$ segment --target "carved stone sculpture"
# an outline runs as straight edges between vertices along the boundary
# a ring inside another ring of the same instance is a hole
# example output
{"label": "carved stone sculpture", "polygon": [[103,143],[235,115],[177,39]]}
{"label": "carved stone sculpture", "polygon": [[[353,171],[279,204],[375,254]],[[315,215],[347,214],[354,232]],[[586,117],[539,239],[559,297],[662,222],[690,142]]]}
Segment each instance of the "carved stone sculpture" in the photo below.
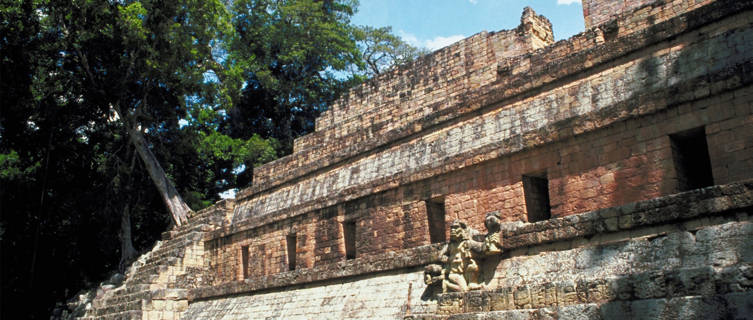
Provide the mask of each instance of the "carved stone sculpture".
{"label": "carved stone sculpture", "polygon": [[478,283],[479,273],[479,268],[476,258],[476,251],[483,250],[483,244],[470,238],[470,229],[465,222],[456,220],[450,227],[450,239],[443,249],[441,256],[442,266],[434,264],[427,266],[424,273],[424,280],[426,284],[438,283],[441,279],[443,292],[464,292],[470,290],[482,288]]}
{"label": "carved stone sculpture", "polygon": [[478,283],[479,267],[474,255],[474,251],[479,251],[480,244],[476,241],[471,239],[471,232],[465,222],[456,220],[450,227],[450,241],[444,254],[443,259],[446,264],[445,271],[448,274],[446,286],[448,291],[459,291],[463,292],[480,288]]}
{"label": "carved stone sculpture", "polygon": [[479,282],[479,260],[484,257],[501,253],[502,249],[500,234],[500,218],[498,212],[492,212],[486,215],[485,224],[488,232],[482,241],[479,234],[476,241],[472,235],[478,234],[464,222],[459,220],[454,221],[450,226],[450,240],[444,247],[440,256],[442,265],[430,264],[424,269],[424,282],[429,285],[442,282],[442,292],[463,292],[484,288]]}
{"label": "carved stone sculpture", "polygon": [[437,283],[441,283],[444,278],[444,271],[441,265],[435,264],[430,264],[425,267],[424,272],[424,280],[425,284],[430,285]]}
{"label": "carved stone sculpture", "polygon": [[484,255],[492,255],[501,254],[503,250],[502,245],[500,232],[501,218],[498,211],[488,212],[485,219],[485,226],[487,230],[487,234],[484,240]]}

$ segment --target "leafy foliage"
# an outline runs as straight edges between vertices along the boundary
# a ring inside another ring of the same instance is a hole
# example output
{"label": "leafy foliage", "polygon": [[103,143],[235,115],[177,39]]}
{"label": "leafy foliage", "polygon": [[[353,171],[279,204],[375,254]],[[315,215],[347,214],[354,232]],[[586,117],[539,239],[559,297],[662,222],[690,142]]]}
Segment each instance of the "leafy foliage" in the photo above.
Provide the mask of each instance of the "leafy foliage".
{"label": "leafy foliage", "polygon": [[[382,47],[368,47],[369,32],[351,27],[349,19],[357,3],[349,0],[237,0],[230,6],[219,0],[130,0],[122,1],[0,0],[0,146],[0,229],[3,291],[0,318],[48,318],[54,302],[70,297],[82,288],[92,286],[120,267],[127,250],[122,217],[131,224],[129,238],[137,252],[148,249],[170,222],[165,207],[131,136],[134,130],[144,136],[147,146],[187,204],[196,211],[218,200],[220,191],[248,186],[253,180],[251,169],[290,151],[293,139],[312,130],[314,118],[345,90],[374,73],[365,72],[364,52],[389,51],[394,64],[405,60],[392,53],[395,37]],[[35,300],[42,308],[19,308]],[[390,63],[378,60],[383,69]],[[389,29],[379,34],[387,38]]]}
{"label": "leafy foliage", "polygon": [[351,32],[349,18],[356,3],[352,1],[342,0],[312,1],[300,0],[240,0],[233,3],[233,21],[237,34],[231,44],[229,59],[243,67],[246,84],[238,105],[232,112],[230,131],[235,137],[247,138],[254,134],[279,140],[282,147],[281,153],[291,153],[293,138],[312,131],[314,119],[342,92],[357,81],[346,77],[347,71],[352,65],[360,65],[359,52]]}
{"label": "leafy foliage", "polygon": [[[181,128],[179,120],[188,116],[189,109],[199,105],[211,111],[227,101],[233,85],[241,85],[229,75],[224,83],[206,81],[206,73],[221,74],[224,68],[214,60],[212,45],[218,46],[225,32],[232,30],[224,5],[217,1],[129,1],[116,3],[100,1],[21,1],[3,0],[0,4],[0,62],[2,109],[0,116],[0,213],[2,228],[2,305],[0,318],[48,318],[53,304],[102,279],[120,264],[120,216],[129,213],[133,231],[132,244],[140,251],[149,248],[170,221],[155,188],[128,138],[128,126],[140,126],[151,145],[152,150],[182,194],[189,195],[193,209],[200,209],[219,199],[220,188],[233,187],[232,169],[240,162],[258,163],[275,157],[273,141],[231,139],[231,157],[212,150],[214,143],[227,143],[227,139],[217,138],[216,125],[202,132],[193,131],[190,126]],[[38,301],[44,308],[22,309],[23,301]],[[214,138],[204,140],[202,133]]]}
{"label": "leafy foliage", "polygon": [[384,27],[376,28],[368,26],[359,26],[354,28],[354,33],[355,37],[358,42],[362,60],[366,67],[363,72],[365,76],[369,78],[379,74],[396,65],[400,65],[408,63],[420,56],[429,53],[428,49],[417,48],[410,45],[392,33],[391,27]]}

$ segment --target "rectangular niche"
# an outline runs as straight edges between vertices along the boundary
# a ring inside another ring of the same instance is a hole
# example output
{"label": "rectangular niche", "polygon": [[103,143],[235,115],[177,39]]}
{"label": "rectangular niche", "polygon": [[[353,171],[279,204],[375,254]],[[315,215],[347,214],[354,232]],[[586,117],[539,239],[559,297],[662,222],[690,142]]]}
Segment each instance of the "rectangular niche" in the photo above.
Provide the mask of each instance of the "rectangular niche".
{"label": "rectangular niche", "polygon": [[528,221],[531,223],[546,220],[551,218],[551,210],[549,196],[549,189],[548,180],[545,173],[541,174],[533,174],[523,175],[522,180],[523,184],[525,201]]}
{"label": "rectangular niche", "polygon": [[286,236],[287,253],[288,263],[288,270],[296,270],[296,262],[297,234],[293,233]]}
{"label": "rectangular niche", "polygon": [[245,279],[249,277],[249,246],[246,245],[241,247],[241,263],[243,279]]}
{"label": "rectangular niche", "polygon": [[429,234],[431,243],[442,243],[446,241],[445,222],[445,208],[444,197],[425,200],[426,211],[427,213]]}
{"label": "rectangular niche", "polygon": [[673,161],[675,168],[678,184],[678,191],[685,191],[713,185],[713,177],[704,126],[673,134],[669,136],[671,145]]}
{"label": "rectangular niche", "polygon": [[346,255],[346,259],[355,259],[356,255],[356,220],[352,220],[343,222],[343,231],[345,246]]}

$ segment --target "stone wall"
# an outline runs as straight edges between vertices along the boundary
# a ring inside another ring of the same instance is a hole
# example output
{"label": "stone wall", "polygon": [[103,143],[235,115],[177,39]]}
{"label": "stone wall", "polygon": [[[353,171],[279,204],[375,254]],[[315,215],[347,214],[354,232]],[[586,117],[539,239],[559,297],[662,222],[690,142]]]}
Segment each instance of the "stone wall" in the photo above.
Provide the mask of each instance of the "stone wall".
{"label": "stone wall", "polygon": [[435,312],[437,307],[433,301],[425,301],[422,297],[426,288],[422,281],[423,275],[422,270],[400,270],[341,280],[329,281],[321,283],[290,287],[279,290],[250,295],[223,298],[194,302],[184,315],[184,319],[240,319],[244,318],[271,319],[401,319],[409,312]]}
{"label": "stone wall", "polygon": [[347,95],[336,102],[317,119],[315,132],[296,139],[293,154],[254,169],[254,187],[244,190],[240,195],[249,195],[281,185],[326,166],[360,154],[363,150],[356,147],[360,144],[373,142],[386,132],[404,130],[405,124],[424,118],[429,113],[441,110],[462,98],[457,94],[486,85],[496,80],[496,63],[549,45],[554,41],[550,22],[542,16],[538,16],[529,7],[523,13],[520,26],[516,29],[493,32],[482,32],[425,56],[405,66],[399,66],[370,80],[365,84],[352,89]]}
{"label": "stone wall", "polygon": [[[546,176],[552,216],[560,217],[680,192],[670,136],[693,128],[701,131],[707,142],[714,184],[720,184],[753,178],[750,121],[751,77],[745,71],[752,59],[750,12],[737,13],[732,6],[705,7],[709,11],[727,10],[732,16],[720,22],[714,15],[706,15],[707,23],[688,33],[689,26],[674,28],[689,17],[680,16],[654,29],[644,31],[646,37],[659,31],[671,34],[671,40],[660,41],[646,47],[634,47],[623,37],[588,50],[600,50],[609,46],[621,46],[617,52],[630,52],[554,86],[529,91],[527,95],[484,108],[481,112],[449,121],[343,164],[309,175],[292,184],[239,200],[229,226],[212,232],[211,269],[217,284],[287,271],[286,236],[297,234],[296,261],[300,268],[321,267],[345,260],[344,221],[354,221],[357,232],[356,249],[358,256],[377,255],[430,244],[426,200],[440,199],[444,202],[446,224],[455,219],[463,219],[480,229],[484,213],[498,210],[505,221],[528,221],[523,193],[522,175]],[[699,25],[705,16],[691,16]],[[252,259],[243,263],[244,249]]]}
{"label": "stone wall", "polygon": [[191,291],[191,303],[183,318],[188,319],[282,318],[305,319],[363,319],[384,318],[399,319],[410,316],[414,319],[506,319],[512,316],[533,320],[545,314],[552,319],[562,318],[609,319],[628,317],[643,319],[697,318],[702,315],[711,319],[746,319],[753,308],[753,181],[714,186],[650,200],[529,224],[513,223],[506,225],[503,231],[505,253],[499,257],[490,257],[480,263],[485,290],[442,294],[438,288],[424,285],[420,269],[393,265],[391,270],[377,272],[360,268],[344,269],[340,275],[328,275],[329,280],[298,282],[296,278],[279,279],[254,279],[235,286],[197,288]]}
{"label": "stone wall", "polygon": [[[255,169],[254,186],[241,191],[236,199],[210,209],[188,227],[165,233],[165,244],[154,252],[190,258],[155,260],[145,273],[125,282],[142,285],[137,293],[123,289],[90,312],[116,317],[106,301],[122,301],[129,313],[151,319],[324,318],[502,319],[507,318],[614,318],[621,314],[637,318],[744,318],[753,312],[753,221],[753,48],[753,1],[584,1],[585,18],[592,28],[565,41],[553,43],[549,21],[526,8],[517,29],[480,33],[380,76],[354,89],[317,119],[316,132],[296,140],[293,154]],[[451,221],[465,220],[472,229],[483,230],[485,215],[494,211],[504,224],[500,236],[504,253],[480,260],[483,290],[449,294],[423,282],[422,267],[439,261]]]}
{"label": "stone wall", "polygon": [[676,14],[692,10],[713,2],[708,0],[632,0],[628,1],[622,0],[583,0],[582,3],[586,29],[596,27],[618,19],[622,14],[634,12],[639,14],[639,18],[645,18],[649,15],[654,16],[656,11],[663,11],[666,13],[658,17],[661,20],[667,17],[675,16]]}
{"label": "stone wall", "polygon": [[[486,277],[487,290],[464,293],[438,294],[438,315],[485,314],[487,319],[502,319],[517,314],[527,319],[542,313],[554,314],[553,318],[615,319],[620,318],[659,319],[698,318],[723,319],[728,318],[745,319],[750,317],[753,306],[753,222],[751,208],[741,204],[750,201],[750,183],[705,189],[575,216],[565,221],[546,221],[505,231],[506,239],[512,239],[505,246],[513,248],[504,259],[487,262],[493,273]],[[436,318],[434,313],[426,318]]]}
{"label": "stone wall", "polygon": [[[715,34],[686,35],[682,40],[658,44],[650,49],[642,49],[646,42],[630,43],[631,38],[649,38],[659,30],[646,30],[644,34],[612,41],[590,49],[591,54],[611,54],[613,59],[624,56],[624,52],[643,50],[630,56],[619,65],[607,65],[600,68],[591,68],[589,73],[580,73],[575,82],[565,82],[551,90],[528,90],[529,97],[518,96],[513,100],[486,106],[495,110],[485,113],[483,119],[461,117],[463,109],[454,109],[454,123],[442,122],[443,126],[428,128],[413,136],[407,136],[372,152],[367,152],[336,167],[326,167],[298,179],[295,184],[282,185],[242,199],[232,219],[237,226],[252,217],[268,215],[283,216],[282,211],[295,210],[307,205],[310,209],[319,208],[389,188],[392,181],[416,180],[415,173],[422,172],[421,178],[467,165],[456,164],[449,170],[440,168],[455,159],[463,161],[481,150],[491,159],[501,154],[512,153],[537,145],[537,141],[524,141],[527,136],[551,131],[558,136],[548,139],[557,139],[595,129],[626,118],[654,112],[659,108],[714,95],[730,86],[740,86],[737,80],[720,79],[712,84],[705,77],[736,77],[728,73],[749,60],[744,16],[736,19],[743,29],[720,37]],[[516,90],[513,76],[501,78],[482,93],[491,97],[507,90]],[[662,30],[669,36],[677,36],[690,29],[681,17],[662,26],[671,30]],[[548,51],[518,59],[515,65],[531,65],[537,56],[547,56]],[[729,48],[735,51],[725,51],[726,59],[719,59],[711,48]],[[557,73],[559,69],[573,68],[568,64],[562,63],[548,73]],[[593,59],[582,59],[583,67],[593,67]],[[476,102],[471,102],[471,106],[458,104],[457,108],[482,107]],[[481,101],[494,98],[465,93]],[[711,21],[714,17],[691,17],[695,20]],[[478,132],[484,136],[477,139],[472,132]],[[422,128],[421,122],[413,123],[413,127]],[[564,52],[561,56],[573,56],[572,52]],[[542,142],[546,139],[545,135],[536,139]],[[509,141],[501,146],[498,140]],[[558,57],[547,57],[556,62]],[[724,11],[737,10],[733,7]]]}
{"label": "stone wall", "polygon": [[[520,52],[505,43],[521,43],[520,31],[533,32],[546,21],[527,10],[518,30],[479,34],[412,65],[358,88],[319,119],[316,132],[297,141],[295,154],[256,170],[260,184],[241,192],[227,225],[207,235],[206,278],[213,277],[210,285],[193,290],[190,298],[218,311],[239,300],[228,295],[281,299],[299,293],[289,287],[311,285],[315,299],[332,300],[327,285],[335,279],[356,282],[344,294],[357,295],[385,273],[415,268],[437,260],[429,226],[438,223],[443,230],[454,219],[467,220],[472,227],[481,230],[485,213],[495,211],[507,222],[533,222],[525,198],[524,176],[543,178],[551,217],[563,218],[670,195],[686,189],[675,140],[692,132],[704,142],[712,184],[725,184],[753,178],[752,81],[749,71],[753,59],[751,2],[720,1],[697,7],[678,2],[641,3],[637,11],[627,10],[607,25],[537,51]],[[509,284],[509,264],[521,260],[546,266],[546,262],[528,257],[504,259],[496,273],[502,278],[489,288],[518,288],[520,284]],[[474,310],[453,308],[459,301],[440,297],[438,314],[466,313]],[[432,221],[429,209],[434,202],[443,207],[443,221]],[[433,72],[440,74],[462,64],[464,69],[446,74],[446,82],[431,82]],[[497,57],[487,44],[498,43],[514,55]],[[575,251],[604,250],[602,243],[586,243]],[[407,303],[397,298],[389,308],[394,314]],[[615,277],[634,274],[614,264]],[[559,277],[555,271],[534,272],[534,276]],[[506,243],[516,243],[518,236],[503,232]],[[297,310],[296,304],[282,303],[278,310]],[[397,81],[387,93],[379,86]],[[516,305],[507,309],[547,307]],[[577,269],[575,279],[588,273]],[[494,311],[487,305],[476,311]],[[637,253],[625,251],[622,255],[632,257]],[[652,271],[634,269],[636,275]],[[574,304],[596,303],[587,299]],[[440,61],[449,67],[434,67]],[[372,307],[364,296],[366,308]]]}

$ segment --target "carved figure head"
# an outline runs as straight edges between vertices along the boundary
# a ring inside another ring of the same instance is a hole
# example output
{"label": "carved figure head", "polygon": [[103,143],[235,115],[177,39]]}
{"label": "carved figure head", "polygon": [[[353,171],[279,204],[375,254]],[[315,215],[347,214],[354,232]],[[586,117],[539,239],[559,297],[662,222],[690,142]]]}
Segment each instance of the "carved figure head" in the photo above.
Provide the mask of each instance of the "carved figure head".
{"label": "carved figure head", "polygon": [[487,230],[487,231],[492,232],[499,231],[500,229],[501,221],[501,217],[499,211],[493,211],[487,213],[485,219],[485,226]]}
{"label": "carved figure head", "polygon": [[437,264],[430,264],[426,266],[424,270],[424,273],[432,276],[437,276],[441,275],[442,271],[442,266],[441,266]]}
{"label": "carved figure head", "polygon": [[468,228],[465,222],[459,220],[455,220],[450,226],[450,238],[451,242],[457,242],[462,241],[468,239]]}

